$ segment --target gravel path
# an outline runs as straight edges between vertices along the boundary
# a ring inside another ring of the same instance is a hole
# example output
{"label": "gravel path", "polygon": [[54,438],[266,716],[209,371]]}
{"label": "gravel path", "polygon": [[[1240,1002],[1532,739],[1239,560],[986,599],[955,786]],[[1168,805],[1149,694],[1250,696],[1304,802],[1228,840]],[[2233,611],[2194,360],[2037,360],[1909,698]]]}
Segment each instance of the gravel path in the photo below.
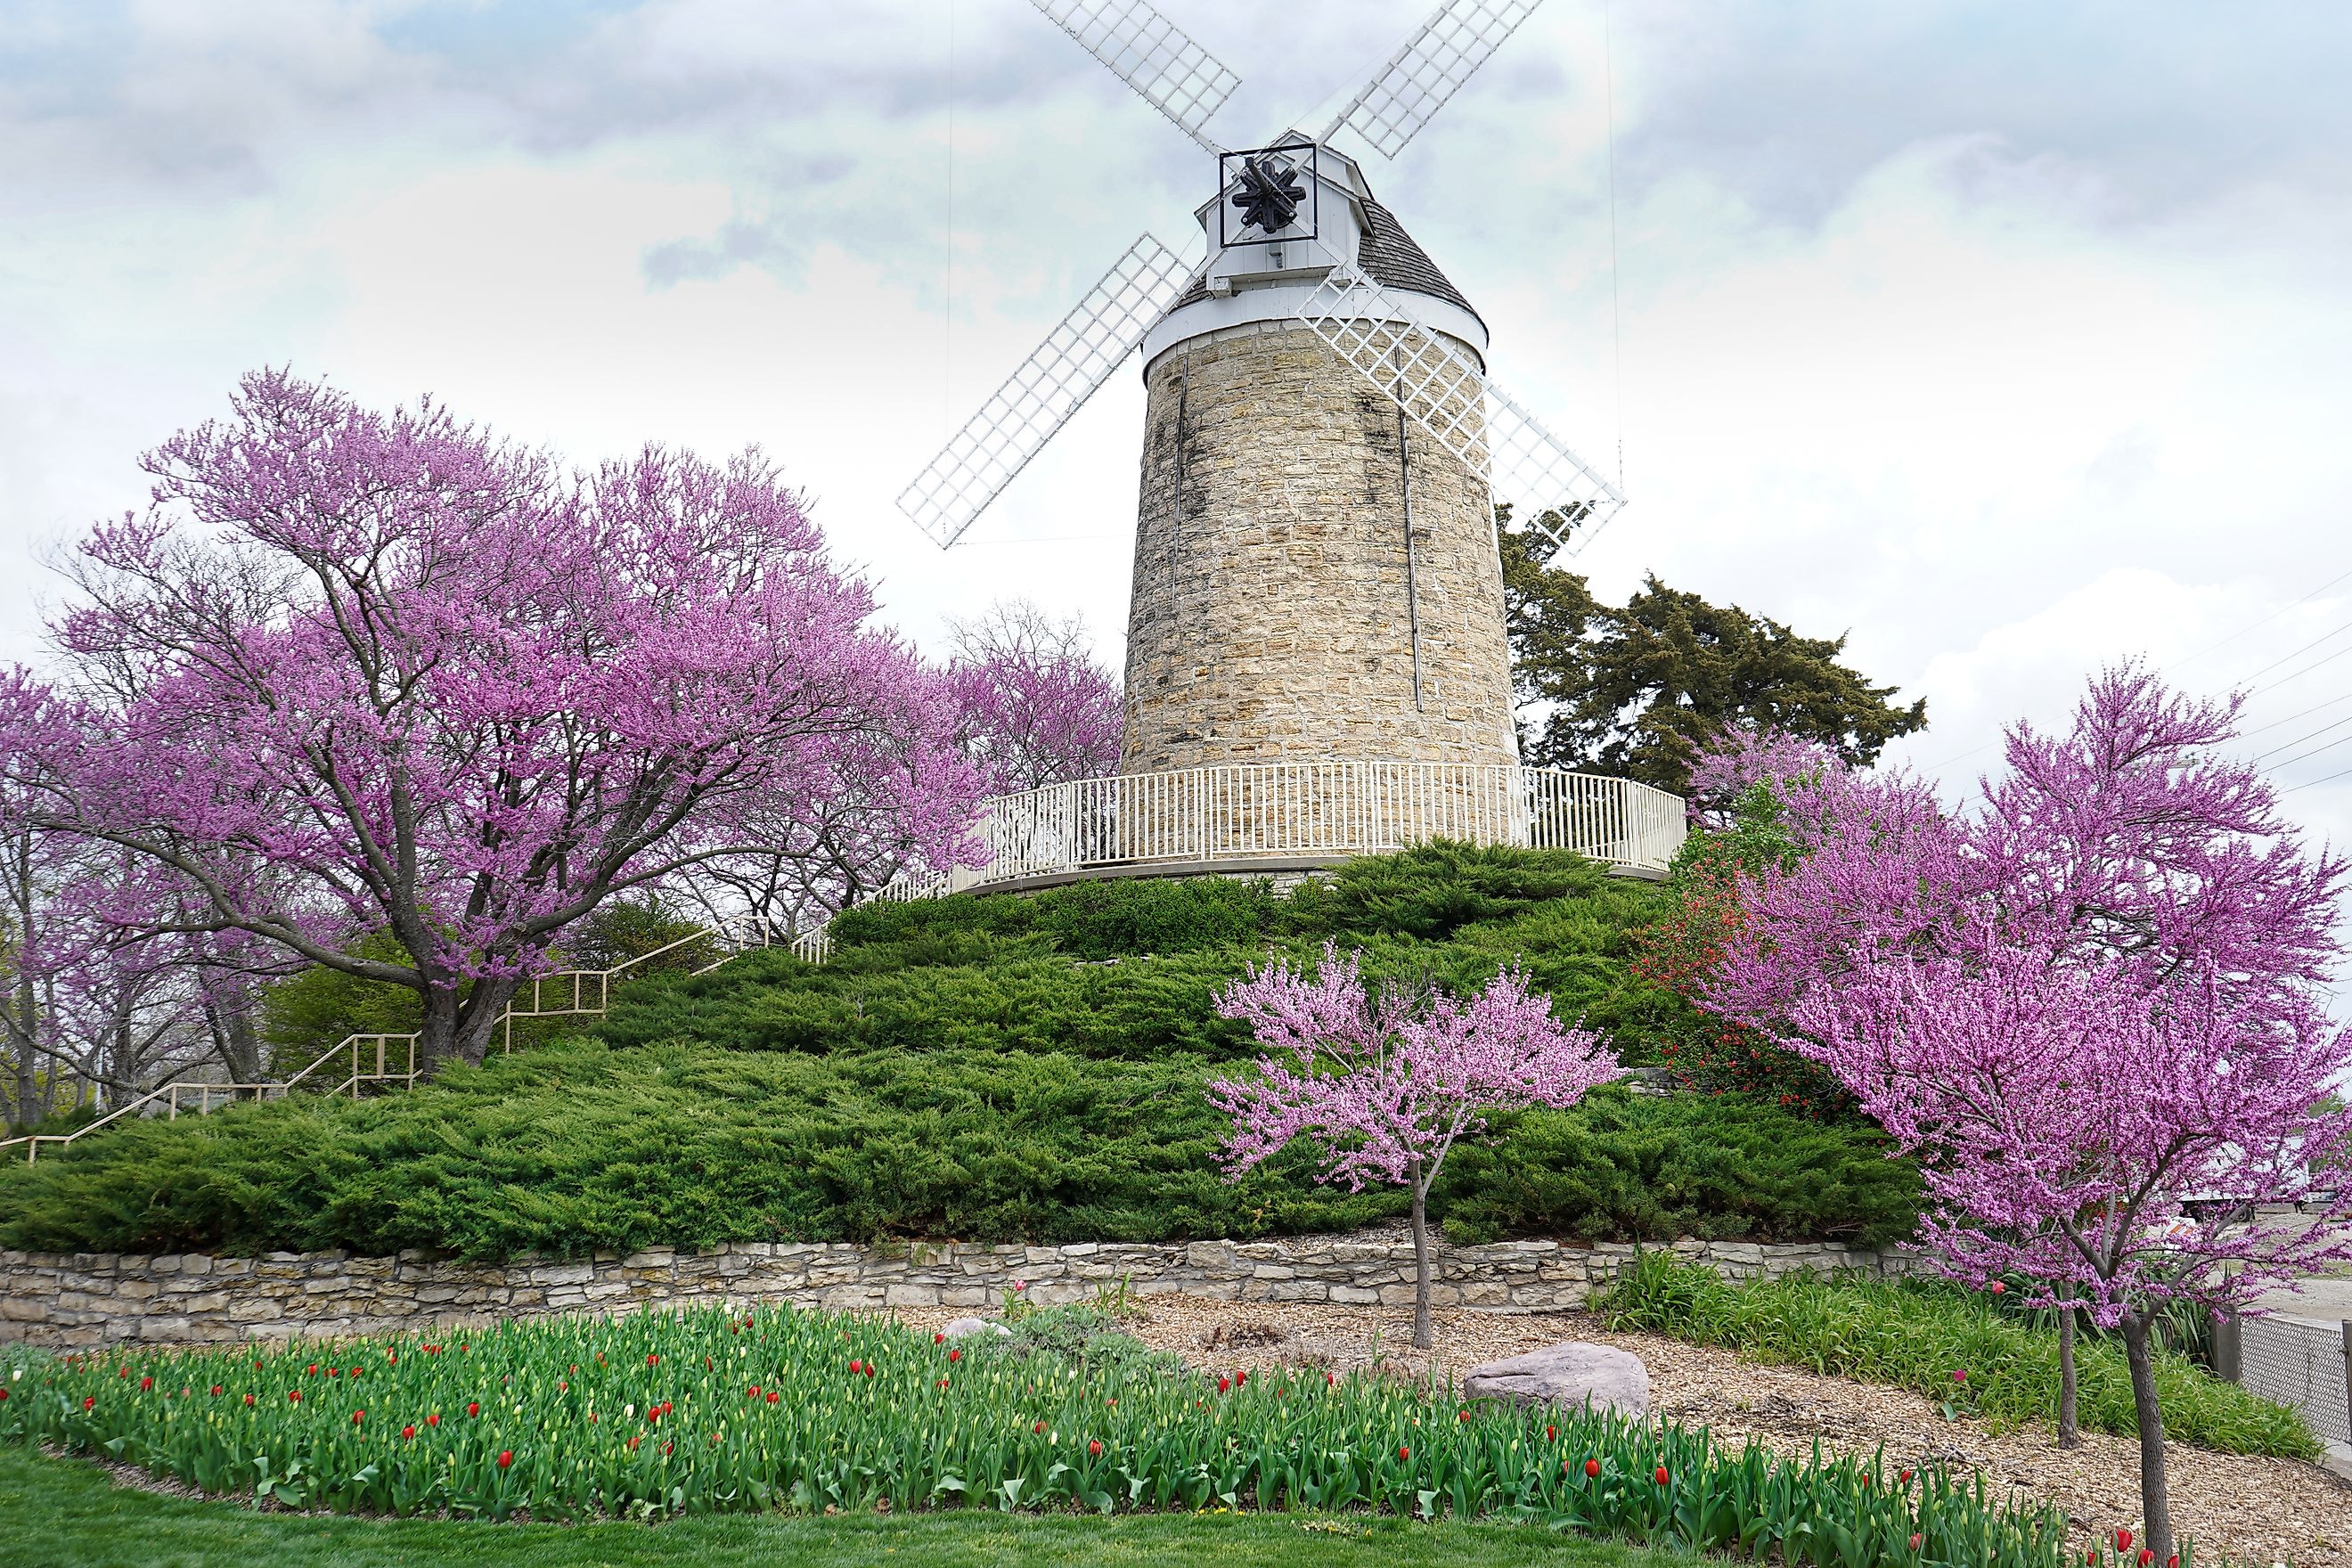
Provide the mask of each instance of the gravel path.
{"label": "gravel path", "polygon": [[[1638,1353],[1649,1368],[1658,1413],[1683,1425],[1706,1426],[1736,1443],[1752,1436],[1779,1453],[1805,1456],[1817,1439],[1827,1452],[1865,1454],[1882,1447],[1898,1466],[1930,1459],[1980,1470],[1996,1494],[2057,1503],[2069,1516],[2079,1547],[2118,1528],[2138,1529],[2137,1441],[2086,1432],[2080,1449],[2061,1450],[2049,1432],[2034,1429],[1998,1432],[1973,1417],[1946,1422],[1937,1405],[1904,1390],[1744,1362],[1732,1352],[1637,1333],[1613,1333],[1581,1313],[1511,1316],[1442,1309],[1436,1315],[1437,1347],[1426,1360],[1410,1352],[1411,1313],[1398,1309],[1278,1303],[1235,1303],[1156,1294],[1127,1327],[1139,1337],[1205,1370],[1287,1362],[1456,1378],[1470,1366],[1570,1339],[1616,1345]],[[2194,1537],[2210,1562],[2215,1550],[2241,1563],[2352,1566],[2352,1488],[2315,1465],[2284,1459],[2226,1456],[2174,1444],[2167,1455],[2175,1529]],[[960,1312],[907,1310],[896,1314],[913,1324],[935,1329]]]}

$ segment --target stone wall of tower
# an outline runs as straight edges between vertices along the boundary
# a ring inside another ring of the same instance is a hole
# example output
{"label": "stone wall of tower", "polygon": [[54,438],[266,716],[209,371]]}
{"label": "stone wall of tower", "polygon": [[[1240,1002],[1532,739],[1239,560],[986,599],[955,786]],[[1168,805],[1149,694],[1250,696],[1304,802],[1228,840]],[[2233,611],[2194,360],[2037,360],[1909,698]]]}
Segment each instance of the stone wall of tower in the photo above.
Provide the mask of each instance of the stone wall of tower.
{"label": "stone wall of tower", "polygon": [[[1417,425],[1405,428],[1401,468],[1398,411],[1304,327],[1201,337],[1161,353],[1149,367],[1146,434],[1129,634],[1122,772],[1136,773],[1225,763],[1336,759],[1508,763],[1516,760],[1500,572],[1485,484]],[[1406,467],[1410,474],[1413,584],[1421,639],[1421,703],[1415,706],[1405,536]]]}

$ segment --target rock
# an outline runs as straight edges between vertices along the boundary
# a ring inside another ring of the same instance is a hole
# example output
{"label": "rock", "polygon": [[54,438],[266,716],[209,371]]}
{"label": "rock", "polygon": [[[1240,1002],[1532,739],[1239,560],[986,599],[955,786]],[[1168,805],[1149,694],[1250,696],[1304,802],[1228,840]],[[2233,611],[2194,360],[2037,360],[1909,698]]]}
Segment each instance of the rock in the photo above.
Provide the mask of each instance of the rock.
{"label": "rock", "polygon": [[1643,1361],[1627,1351],[1583,1342],[1567,1342],[1473,1368],[1464,1376],[1464,1392],[1471,1397],[1507,1398],[1528,1404],[1612,1410],[1634,1420],[1647,1415],[1651,1380]]}
{"label": "rock", "polygon": [[942,1331],[948,1339],[952,1340],[992,1331],[1001,1336],[1009,1336],[1010,1331],[1001,1324],[992,1324],[981,1318],[969,1316],[954,1320],[948,1323]]}

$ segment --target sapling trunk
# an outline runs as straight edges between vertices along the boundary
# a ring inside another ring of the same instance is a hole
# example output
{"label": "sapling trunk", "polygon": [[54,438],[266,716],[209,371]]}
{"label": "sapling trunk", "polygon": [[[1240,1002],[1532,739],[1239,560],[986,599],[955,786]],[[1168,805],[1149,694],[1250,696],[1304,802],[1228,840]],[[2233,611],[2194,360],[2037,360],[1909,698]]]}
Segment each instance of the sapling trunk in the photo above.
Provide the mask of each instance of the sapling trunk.
{"label": "sapling trunk", "polygon": [[2060,1448],[2077,1448],[2081,1442],[2078,1420],[2074,1311],[2071,1306],[2074,1290],[2071,1285],[2062,1288],[2062,1298],[2071,1304],[2061,1308],[2058,1320],[2060,1383],[2057,1419],[2057,1442]]}
{"label": "sapling trunk", "polygon": [[2141,1452],[2141,1489],[2146,1547],[2156,1563],[2168,1563],[2174,1552],[2166,1480],[2163,1420],[2153,1375],[2149,1320],[2144,1311],[2136,1310],[2124,1316],[2121,1324],[2135,1402]]}
{"label": "sapling trunk", "polygon": [[1412,1159],[1408,1171],[1412,1194],[1411,1215],[1416,1268],[1413,1347],[1424,1352],[1433,1347],[1433,1328],[1432,1315],[1432,1279],[1426,1220],[1426,1187],[1422,1159]]}

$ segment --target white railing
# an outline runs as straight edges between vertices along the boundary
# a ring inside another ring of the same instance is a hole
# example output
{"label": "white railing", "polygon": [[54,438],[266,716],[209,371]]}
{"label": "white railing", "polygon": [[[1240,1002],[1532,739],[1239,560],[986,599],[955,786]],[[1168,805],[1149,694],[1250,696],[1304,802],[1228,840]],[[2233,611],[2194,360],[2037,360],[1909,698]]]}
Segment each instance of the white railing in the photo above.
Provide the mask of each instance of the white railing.
{"label": "white railing", "polygon": [[1572,850],[1627,869],[1663,873],[1686,834],[1681,798],[1629,780],[1546,769],[1432,763],[1330,762],[1223,766],[1079,781],[989,800],[980,832],[991,858],[974,884],[1123,865],[1377,853],[1435,838]]}
{"label": "white railing", "polygon": [[[909,901],[1030,878],[1127,867],[1336,857],[1391,851],[1435,838],[1575,851],[1628,871],[1663,875],[1687,835],[1684,800],[1634,781],[1552,769],[1433,763],[1328,762],[1218,766],[1076,781],[986,800],[978,831],[989,859],[982,869],[898,878],[861,901]],[[825,925],[796,936],[792,951],[811,963],[825,963],[833,944]]]}

